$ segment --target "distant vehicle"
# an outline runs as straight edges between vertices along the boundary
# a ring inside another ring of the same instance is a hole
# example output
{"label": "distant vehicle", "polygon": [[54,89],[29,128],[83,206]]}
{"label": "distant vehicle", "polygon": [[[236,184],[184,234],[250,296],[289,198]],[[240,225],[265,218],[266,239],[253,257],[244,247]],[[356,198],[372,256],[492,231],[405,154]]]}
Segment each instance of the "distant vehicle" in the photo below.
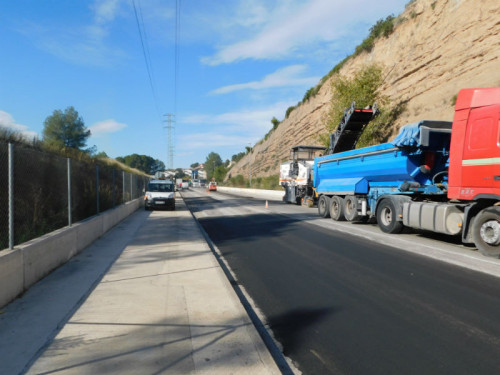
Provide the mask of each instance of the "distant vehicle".
{"label": "distant vehicle", "polygon": [[217,186],[216,182],[210,182],[209,185],[209,191],[217,191]]}
{"label": "distant vehicle", "polygon": [[151,180],[148,185],[144,196],[145,210],[151,210],[155,208],[169,208],[175,211],[175,189],[174,182],[170,180]]}
{"label": "distant vehicle", "polygon": [[200,179],[200,185],[201,187],[205,187],[207,184],[207,180],[203,179]]}
{"label": "distant vehicle", "polygon": [[199,179],[193,179],[192,182],[192,186],[196,188],[199,187],[201,187],[201,183]]}
{"label": "distant vehicle", "polygon": [[175,180],[175,185],[176,189],[180,190],[181,188],[182,190],[182,179],[179,178]]}
{"label": "distant vehicle", "polygon": [[189,187],[189,182],[187,180],[183,180],[181,186],[182,189],[188,189]]}

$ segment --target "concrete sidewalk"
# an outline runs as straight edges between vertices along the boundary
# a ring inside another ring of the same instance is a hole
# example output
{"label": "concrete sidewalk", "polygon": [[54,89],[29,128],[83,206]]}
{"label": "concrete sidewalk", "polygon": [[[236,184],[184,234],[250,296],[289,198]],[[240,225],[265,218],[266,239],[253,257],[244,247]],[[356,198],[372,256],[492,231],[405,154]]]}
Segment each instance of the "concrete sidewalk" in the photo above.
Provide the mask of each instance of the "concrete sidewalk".
{"label": "concrete sidewalk", "polygon": [[177,211],[137,212],[69,262],[38,283],[21,298],[4,308],[0,315],[0,374],[61,374],[281,374],[205,240],[197,224],[181,199],[176,199]]}

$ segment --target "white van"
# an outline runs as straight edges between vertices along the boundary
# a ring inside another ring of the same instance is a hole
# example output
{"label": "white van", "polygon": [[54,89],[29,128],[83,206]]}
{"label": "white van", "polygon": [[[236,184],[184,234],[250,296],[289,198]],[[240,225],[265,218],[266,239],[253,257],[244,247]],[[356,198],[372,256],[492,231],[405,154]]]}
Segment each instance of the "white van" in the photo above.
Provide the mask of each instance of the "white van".
{"label": "white van", "polygon": [[173,181],[169,180],[151,180],[148,184],[145,194],[144,199],[144,204],[145,210],[151,210],[155,208],[169,208],[175,211],[175,186]]}

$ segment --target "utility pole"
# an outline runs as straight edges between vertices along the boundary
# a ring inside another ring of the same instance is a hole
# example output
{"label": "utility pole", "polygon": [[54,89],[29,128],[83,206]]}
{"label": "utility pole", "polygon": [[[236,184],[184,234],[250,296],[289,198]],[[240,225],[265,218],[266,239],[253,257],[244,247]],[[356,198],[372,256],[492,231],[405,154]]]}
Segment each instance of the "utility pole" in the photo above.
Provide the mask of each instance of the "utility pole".
{"label": "utility pole", "polygon": [[172,133],[174,126],[175,120],[173,119],[176,115],[169,113],[164,115],[167,119],[162,122],[167,122],[167,125],[163,127],[167,129],[167,169],[173,169],[173,161],[174,149]]}

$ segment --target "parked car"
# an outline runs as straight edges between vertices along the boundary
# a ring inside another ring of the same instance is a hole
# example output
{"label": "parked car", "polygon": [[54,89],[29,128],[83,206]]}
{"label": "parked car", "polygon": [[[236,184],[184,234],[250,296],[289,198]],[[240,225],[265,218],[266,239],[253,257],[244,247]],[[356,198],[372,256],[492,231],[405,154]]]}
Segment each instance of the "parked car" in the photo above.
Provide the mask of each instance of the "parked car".
{"label": "parked car", "polygon": [[195,188],[201,187],[201,183],[199,179],[193,179],[192,182],[192,186]]}
{"label": "parked car", "polygon": [[209,185],[209,191],[217,191],[217,186],[216,182],[210,182]]}
{"label": "parked car", "polygon": [[169,180],[151,180],[148,184],[147,189],[144,196],[145,210],[151,210],[155,208],[169,208],[175,211],[175,186],[173,181]]}

